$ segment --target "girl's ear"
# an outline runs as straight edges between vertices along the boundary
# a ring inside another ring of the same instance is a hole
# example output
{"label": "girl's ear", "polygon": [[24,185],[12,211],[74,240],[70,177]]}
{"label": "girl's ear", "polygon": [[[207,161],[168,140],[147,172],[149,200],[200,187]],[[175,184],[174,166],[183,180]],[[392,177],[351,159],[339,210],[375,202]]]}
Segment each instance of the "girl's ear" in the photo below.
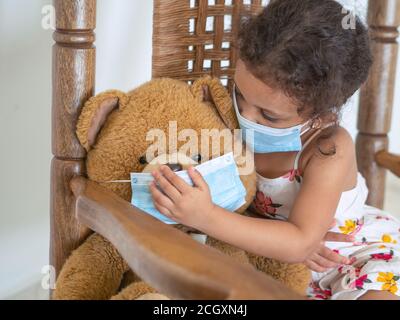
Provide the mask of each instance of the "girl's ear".
{"label": "girl's ear", "polygon": [[320,129],[322,125],[322,119],[320,117],[316,117],[311,120],[311,128],[314,129]]}
{"label": "girl's ear", "polygon": [[125,93],[115,90],[109,90],[92,97],[85,103],[78,120],[77,125],[76,133],[80,142],[85,149],[89,151],[96,141],[97,136],[108,117],[114,110],[123,108],[128,103],[129,99]]}
{"label": "girl's ear", "polygon": [[191,90],[194,96],[198,98],[200,102],[207,102],[212,104],[216,109],[222,120],[229,129],[233,130],[239,128],[239,126],[235,112],[233,108],[232,100],[226,88],[222,84],[219,78],[207,75],[203,77],[196,80],[191,87]]}

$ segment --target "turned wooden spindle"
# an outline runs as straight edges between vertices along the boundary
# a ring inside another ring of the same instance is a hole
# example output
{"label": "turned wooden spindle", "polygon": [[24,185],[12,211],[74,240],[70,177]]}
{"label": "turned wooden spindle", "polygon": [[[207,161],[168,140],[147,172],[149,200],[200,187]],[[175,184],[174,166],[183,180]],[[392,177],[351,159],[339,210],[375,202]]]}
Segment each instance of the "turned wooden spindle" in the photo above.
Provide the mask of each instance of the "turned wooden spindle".
{"label": "turned wooden spindle", "polygon": [[388,149],[388,134],[390,130],[394,94],[398,48],[397,39],[399,35],[398,28],[400,24],[400,1],[396,0],[373,0],[369,1],[368,14],[368,24],[370,29],[372,40],[372,50],[374,58],[374,62],[370,72],[369,78],[361,90],[360,95],[358,126],[359,131],[356,143],[358,163],[359,169],[366,179],[369,190],[369,195],[366,203],[379,208],[383,208],[386,170],[375,162],[375,155],[380,151]]}
{"label": "turned wooden spindle", "polygon": [[69,254],[79,245],[88,234],[89,230],[78,223],[75,217],[75,200],[69,185],[71,178],[75,175],[85,174],[84,161],[86,154],[76,137],[75,130],[77,119],[84,102],[94,94],[95,74],[95,49],[93,45],[95,38],[94,32],[96,20],[96,0],[77,0],[73,1],[59,0],[54,0],[56,15],[56,30],[53,36],[56,43],[53,47],[52,112],[52,148],[53,158],[51,168],[51,184],[50,217],[51,228],[50,243],[50,263],[55,269],[57,275]]}

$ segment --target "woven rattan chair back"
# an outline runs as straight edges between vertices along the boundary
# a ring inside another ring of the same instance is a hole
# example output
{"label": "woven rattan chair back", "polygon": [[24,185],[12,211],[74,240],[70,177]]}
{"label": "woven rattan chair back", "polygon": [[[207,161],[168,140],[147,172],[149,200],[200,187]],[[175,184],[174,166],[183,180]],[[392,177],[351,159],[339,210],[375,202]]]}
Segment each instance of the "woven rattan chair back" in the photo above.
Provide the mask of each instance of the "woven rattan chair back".
{"label": "woven rattan chair back", "polygon": [[234,73],[237,56],[236,38],[242,19],[258,13],[268,4],[269,0],[188,0],[184,1],[154,0],[153,35],[152,77],[169,77],[186,81],[190,83],[197,78],[207,74],[220,78],[222,83],[231,91],[233,85],[232,78]]}

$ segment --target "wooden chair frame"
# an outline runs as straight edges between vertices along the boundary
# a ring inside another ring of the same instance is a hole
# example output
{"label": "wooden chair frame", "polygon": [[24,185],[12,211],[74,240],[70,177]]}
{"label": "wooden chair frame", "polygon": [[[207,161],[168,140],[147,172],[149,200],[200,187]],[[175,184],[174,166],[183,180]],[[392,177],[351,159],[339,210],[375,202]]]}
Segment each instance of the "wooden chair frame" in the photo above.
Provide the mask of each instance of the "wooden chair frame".
{"label": "wooden chair frame", "polygon": [[[56,11],[56,29],[54,33],[53,62],[52,145],[53,158],[51,168],[51,198],[50,213],[51,217],[50,262],[58,273],[70,253],[81,244],[92,229],[111,241],[131,267],[139,276],[161,292],[177,298],[195,299],[287,299],[299,297],[275,281],[250,267],[240,265],[213,249],[200,244],[175,229],[156,220],[85,177],[85,151],[75,135],[75,125],[84,102],[94,94],[95,74],[95,52],[96,0],[53,0]],[[232,48],[206,51],[203,45],[212,42],[217,49],[222,47],[223,42],[231,42],[237,30],[239,17],[245,14],[255,14],[261,7],[261,0],[253,0],[251,5],[243,5],[241,0],[233,0],[232,5],[226,6],[224,0],[216,0],[216,4],[211,8],[207,6],[207,0],[197,0],[194,7],[190,7],[187,0],[172,1],[154,0],[153,47],[153,67],[152,78],[166,76],[191,81],[206,73],[226,79],[230,91],[237,53]],[[370,192],[368,203],[382,208],[386,168],[400,175],[400,158],[387,152],[392,110],[398,46],[397,41],[400,18],[400,0],[374,0],[369,3],[368,22],[373,38],[373,49],[375,60],[369,79],[361,90],[357,145],[358,164],[360,170],[366,178]],[[195,32],[186,37],[179,34],[181,26],[187,26],[187,18],[195,17],[196,25]],[[204,31],[206,19],[210,15],[215,15],[215,34]],[[223,32],[223,17],[226,13],[232,15],[232,30],[227,34]],[[185,53],[175,40],[195,49]],[[211,68],[204,70],[203,64],[207,58],[212,60]],[[187,60],[193,60],[193,70],[187,72]],[[223,59],[231,61],[228,68],[220,67]],[[174,17],[165,18],[165,10],[176,13]]]}

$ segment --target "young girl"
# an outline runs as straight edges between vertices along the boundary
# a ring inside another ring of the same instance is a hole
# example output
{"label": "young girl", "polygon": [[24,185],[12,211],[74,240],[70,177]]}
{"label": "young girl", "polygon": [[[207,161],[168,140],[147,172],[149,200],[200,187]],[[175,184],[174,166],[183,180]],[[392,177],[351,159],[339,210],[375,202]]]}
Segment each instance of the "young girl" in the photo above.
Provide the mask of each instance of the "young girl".
{"label": "young girl", "polygon": [[[340,109],[366,79],[372,62],[367,31],[357,17],[355,29],[344,28],[342,24],[344,16],[341,5],[332,0],[276,0],[271,2],[260,15],[245,21],[239,33],[239,57],[234,77],[235,86],[233,102],[242,129],[253,128],[255,133],[253,146],[258,190],[252,206],[253,212],[272,219],[264,219],[233,214],[213,204],[207,184],[194,168],[188,170],[195,187],[187,184],[165,166],[152,174],[164,193],[160,192],[153,183],[150,188],[155,206],[162,214],[182,224],[193,227],[211,236],[253,253],[292,263],[310,261],[328,230],[353,236],[353,242],[330,242],[326,245],[348,259],[347,264],[343,263],[324,272],[314,272],[309,295],[314,298],[345,299],[398,299],[400,294],[398,289],[400,272],[400,222],[388,214],[365,204],[368,191],[364,179],[357,170],[355,150],[350,134],[337,124]],[[337,225],[332,228],[333,219]]]}

